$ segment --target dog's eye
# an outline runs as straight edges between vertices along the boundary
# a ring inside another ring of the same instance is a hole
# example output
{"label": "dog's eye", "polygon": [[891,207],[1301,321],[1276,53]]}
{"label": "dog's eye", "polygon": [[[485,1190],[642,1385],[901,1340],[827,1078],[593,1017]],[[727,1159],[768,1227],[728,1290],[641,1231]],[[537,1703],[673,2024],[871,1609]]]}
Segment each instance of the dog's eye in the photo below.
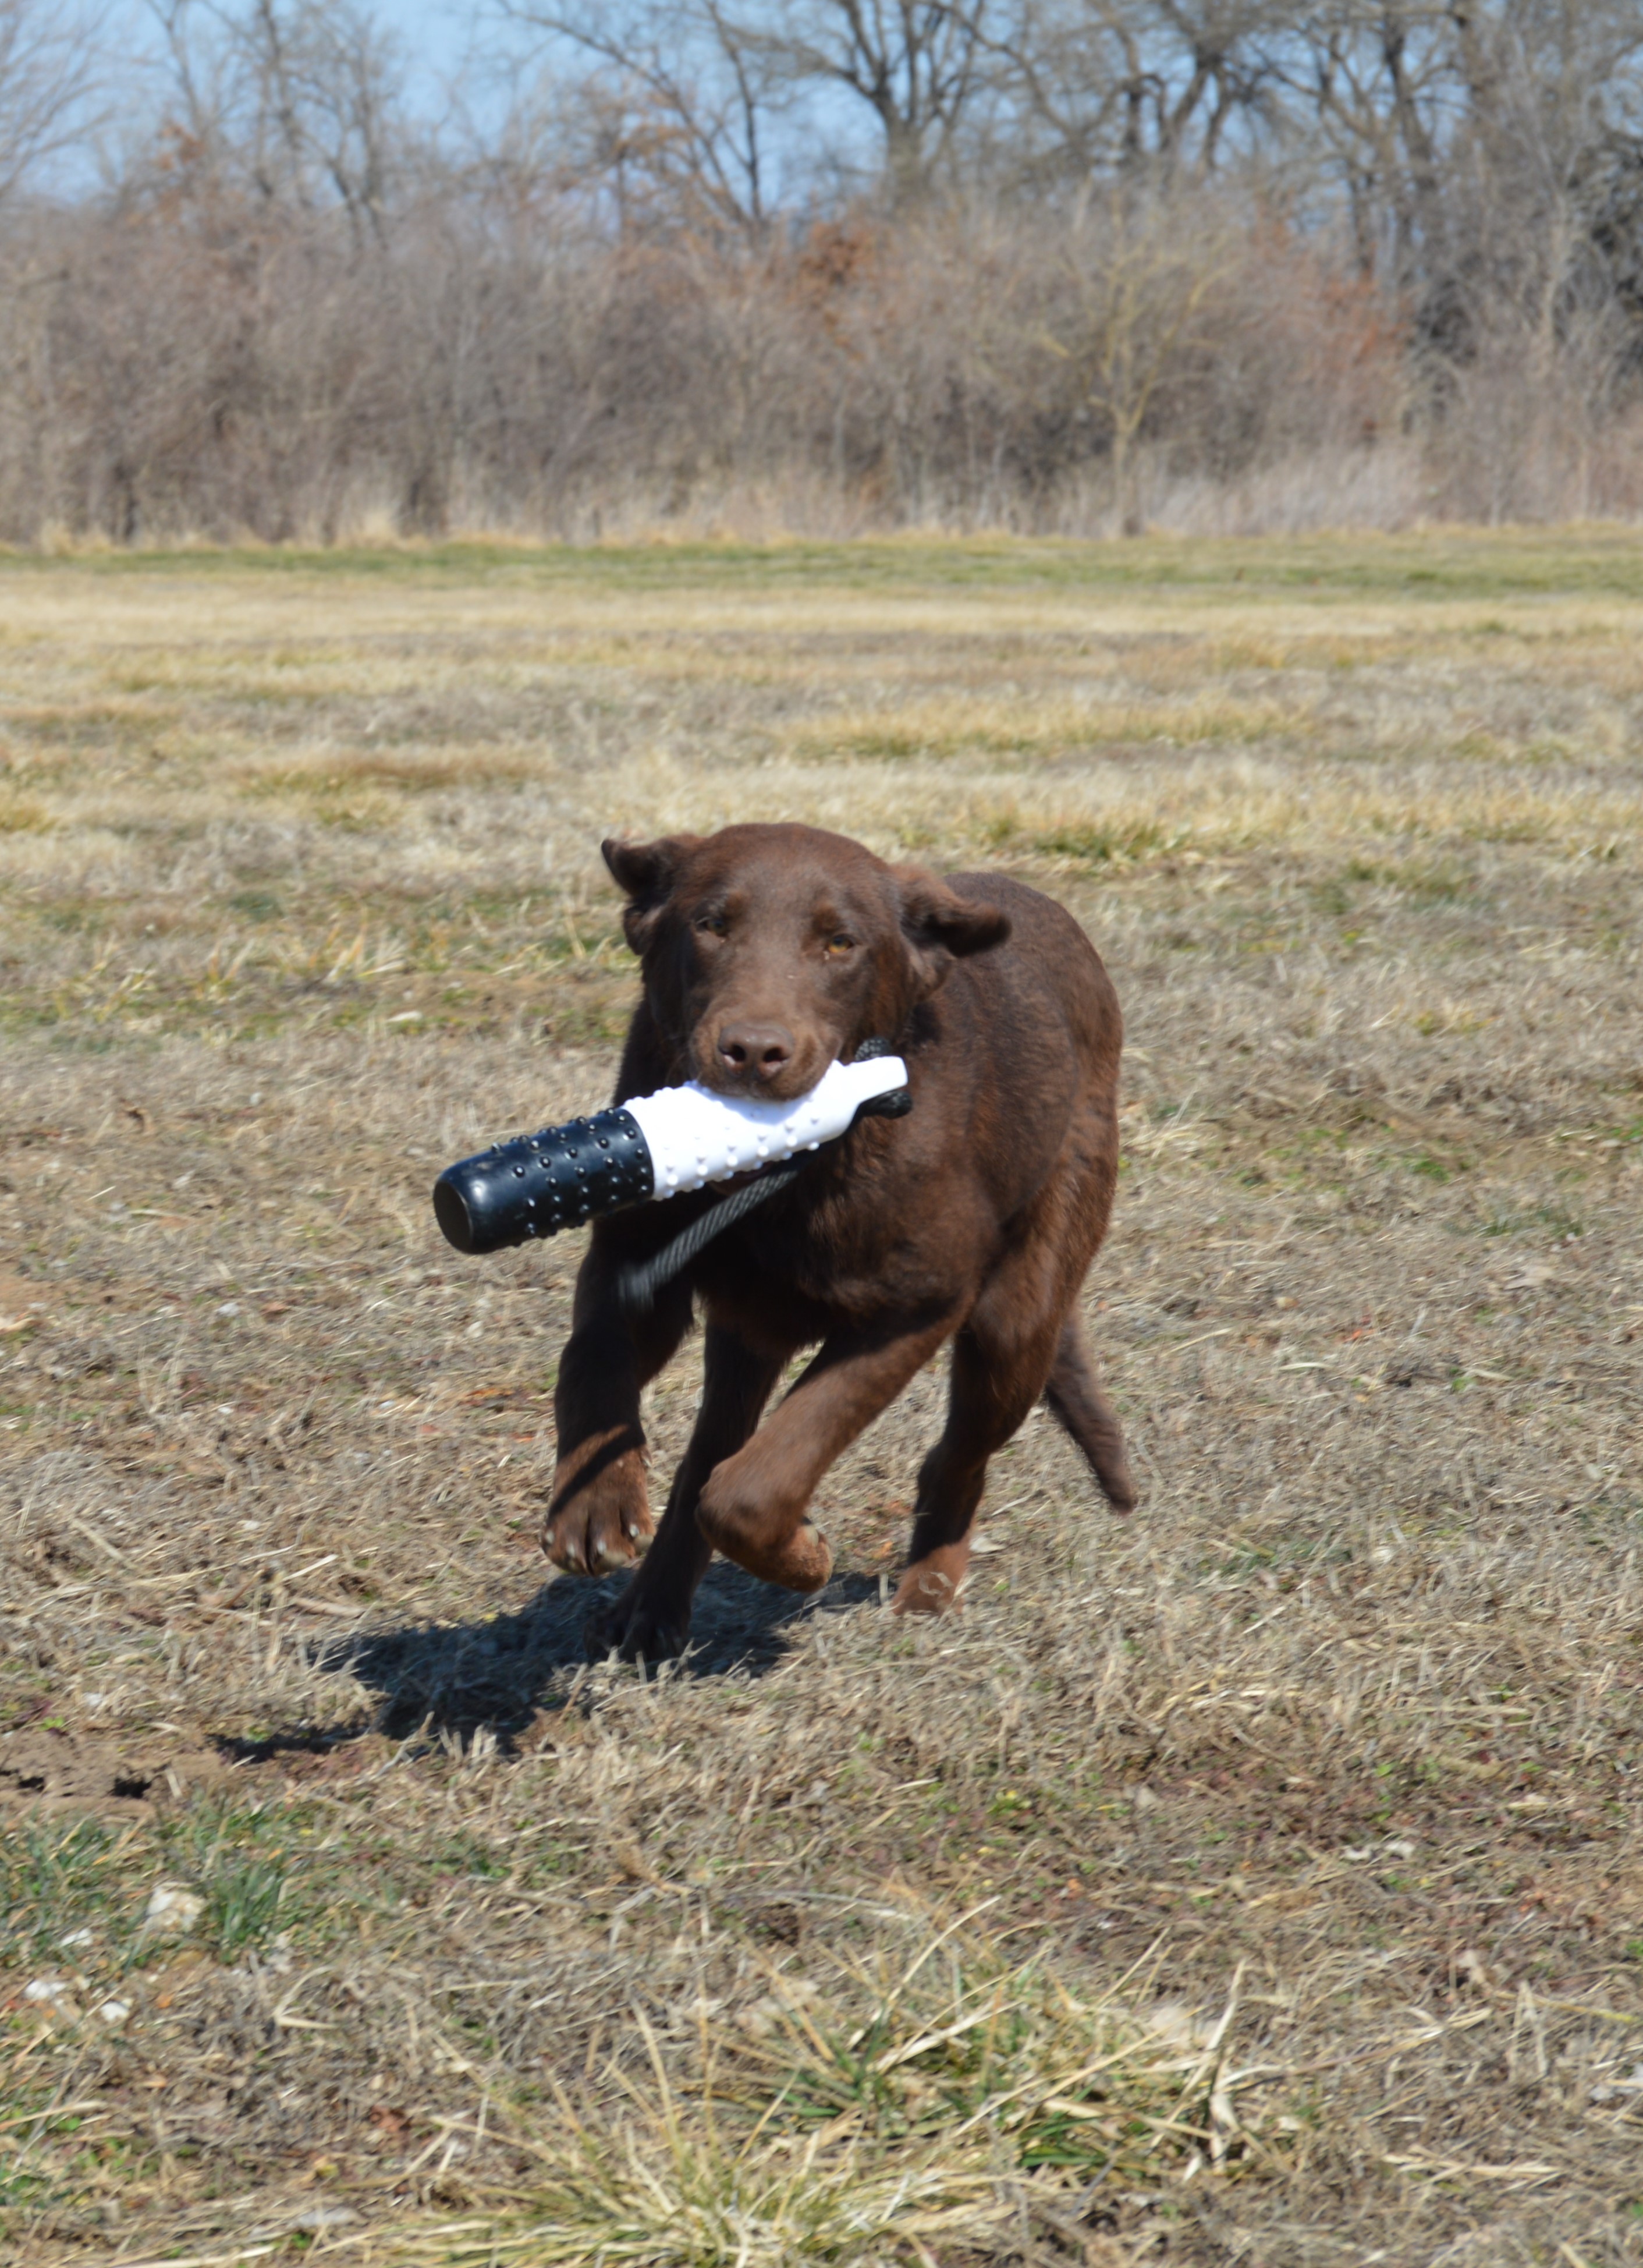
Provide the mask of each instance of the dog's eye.
{"label": "dog's eye", "polygon": [[705,913],[696,917],[695,927],[699,932],[722,938],[728,933],[729,922],[722,913]]}
{"label": "dog's eye", "polygon": [[832,957],[841,957],[855,950],[855,940],[847,933],[841,932],[836,933],[829,939],[826,948],[827,954]]}

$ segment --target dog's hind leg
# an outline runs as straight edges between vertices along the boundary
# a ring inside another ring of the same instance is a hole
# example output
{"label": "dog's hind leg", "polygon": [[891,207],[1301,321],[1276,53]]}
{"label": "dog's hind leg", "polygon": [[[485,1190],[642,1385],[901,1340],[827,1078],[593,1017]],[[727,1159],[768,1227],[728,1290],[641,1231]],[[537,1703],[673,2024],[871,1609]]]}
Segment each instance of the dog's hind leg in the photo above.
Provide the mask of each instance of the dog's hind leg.
{"label": "dog's hind leg", "polygon": [[1124,1513],[1133,1510],[1137,1500],[1119,1423],[1097,1380],[1076,1307],[1063,1323],[1043,1395],[1050,1410],[1087,1459],[1112,1509]]}

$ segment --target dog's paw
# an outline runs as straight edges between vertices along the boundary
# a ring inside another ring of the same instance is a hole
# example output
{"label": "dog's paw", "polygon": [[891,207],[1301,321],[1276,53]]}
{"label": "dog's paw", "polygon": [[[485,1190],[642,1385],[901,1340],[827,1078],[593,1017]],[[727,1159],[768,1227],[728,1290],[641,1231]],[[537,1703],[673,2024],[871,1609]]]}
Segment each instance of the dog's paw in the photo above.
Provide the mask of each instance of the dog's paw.
{"label": "dog's paw", "polygon": [[829,1579],[833,1565],[833,1553],[825,1534],[806,1519],[751,1570],[766,1580],[800,1593],[811,1594],[823,1589]]}
{"label": "dog's paw", "polygon": [[810,1594],[824,1588],[832,1571],[833,1557],[827,1537],[809,1519],[803,1519],[787,1531],[773,1533],[766,1524],[737,1517],[724,1508],[713,1506],[705,1492],[697,1510],[698,1525],[709,1542],[724,1557],[761,1580],[799,1593]]}
{"label": "dog's paw", "polygon": [[897,1615],[939,1615],[961,1608],[972,1549],[968,1540],[940,1547],[910,1564],[903,1573],[891,1602],[891,1612]]}
{"label": "dog's paw", "polygon": [[691,1617],[688,1603],[679,1609],[664,1601],[644,1598],[639,1580],[634,1580],[609,1606],[595,1610],[583,1625],[583,1646],[590,1660],[603,1660],[614,1651],[623,1660],[658,1661],[680,1654],[688,1642]]}
{"label": "dog's paw", "polygon": [[630,1449],[584,1479],[580,1476],[590,1460],[566,1478],[556,1477],[554,1496],[543,1529],[542,1548],[551,1562],[568,1573],[598,1576],[634,1562],[642,1556],[656,1528],[649,1506],[642,1458],[638,1451]]}

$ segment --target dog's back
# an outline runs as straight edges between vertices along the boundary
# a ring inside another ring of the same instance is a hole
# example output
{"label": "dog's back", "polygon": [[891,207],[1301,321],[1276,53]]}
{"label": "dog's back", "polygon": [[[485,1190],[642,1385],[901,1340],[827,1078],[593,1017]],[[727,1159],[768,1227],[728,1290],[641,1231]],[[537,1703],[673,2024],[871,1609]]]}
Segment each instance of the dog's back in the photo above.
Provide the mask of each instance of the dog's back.
{"label": "dog's back", "polygon": [[1121,1012],[1111,980],[1084,932],[1061,905],[1011,877],[979,872],[947,877],[948,886],[962,898],[994,906],[1009,918],[1009,935],[997,948],[961,962],[932,1004],[955,1074],[963,1060],[973,1097],[975,1145],[992,1164],[1000,1203],[1010,1216],[1058,1159],[1075,1113],[1089,1114],[1092,1133],[1109,1128],[1116,1171],[1118,1078],[1123,1033]]}

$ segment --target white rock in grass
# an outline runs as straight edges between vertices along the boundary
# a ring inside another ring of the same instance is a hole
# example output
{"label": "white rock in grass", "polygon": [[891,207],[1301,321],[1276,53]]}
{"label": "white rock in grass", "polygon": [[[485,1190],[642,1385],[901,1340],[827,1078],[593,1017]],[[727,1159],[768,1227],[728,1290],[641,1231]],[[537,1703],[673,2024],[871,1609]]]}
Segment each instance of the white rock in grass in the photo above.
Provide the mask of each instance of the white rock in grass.
{"label": "white rock in grass", "polygon": [[63,2021],[72,2021],[78,2014],[70,1984],[63,1980],[48,1977],[32,1980],[24,1986],[23,1997],[26,2001],[44,2008],[52,2015]]}
{"label": "white rock in grass", "polygon": [[786,2014],[781,2003],[773,1996],[767,1996],[737,2013],[735,2021],[739,2029],[756,2040],[766,2037],[780,2027]]}
{"label": "white rock in grass", "polygon": [[1215,2027],[1180,2000],[1161,2000],[1148,2012],[1146,2021],[1149,2030],[1171,2045],[1185,2049],[1201,2049],[1208,2044]]}
{"label": "white rock in grass", "polygon": [[291,2231],[320,2232],[356,2225],[361,2220],[360,2214],[345,2205],[317,2205],[304,2212],[286,2225]]}
{"label": "white rock in grass", "polygon": [[69,1949],[88,1947],[93,1942],[93,1931],[89,1927],[81,1927],[65,1934],[57,1940],[61,1949]]}
{"label": "white rock in grass", "polygon": [[173,1885],[159,1884],[151,1893],[144,1916],[145,1927],[173,1933],[184,1933],[194,1927],[204,1910],[205,1900],[194,1892]]}
{"label": "white rock in grass", "polygon": [[117,2028],[129,2018],[131,2012],[130,2004],[117,1999],[110,1999],[99,2006],[95,2012],[99,2018],[111,2029]]}

